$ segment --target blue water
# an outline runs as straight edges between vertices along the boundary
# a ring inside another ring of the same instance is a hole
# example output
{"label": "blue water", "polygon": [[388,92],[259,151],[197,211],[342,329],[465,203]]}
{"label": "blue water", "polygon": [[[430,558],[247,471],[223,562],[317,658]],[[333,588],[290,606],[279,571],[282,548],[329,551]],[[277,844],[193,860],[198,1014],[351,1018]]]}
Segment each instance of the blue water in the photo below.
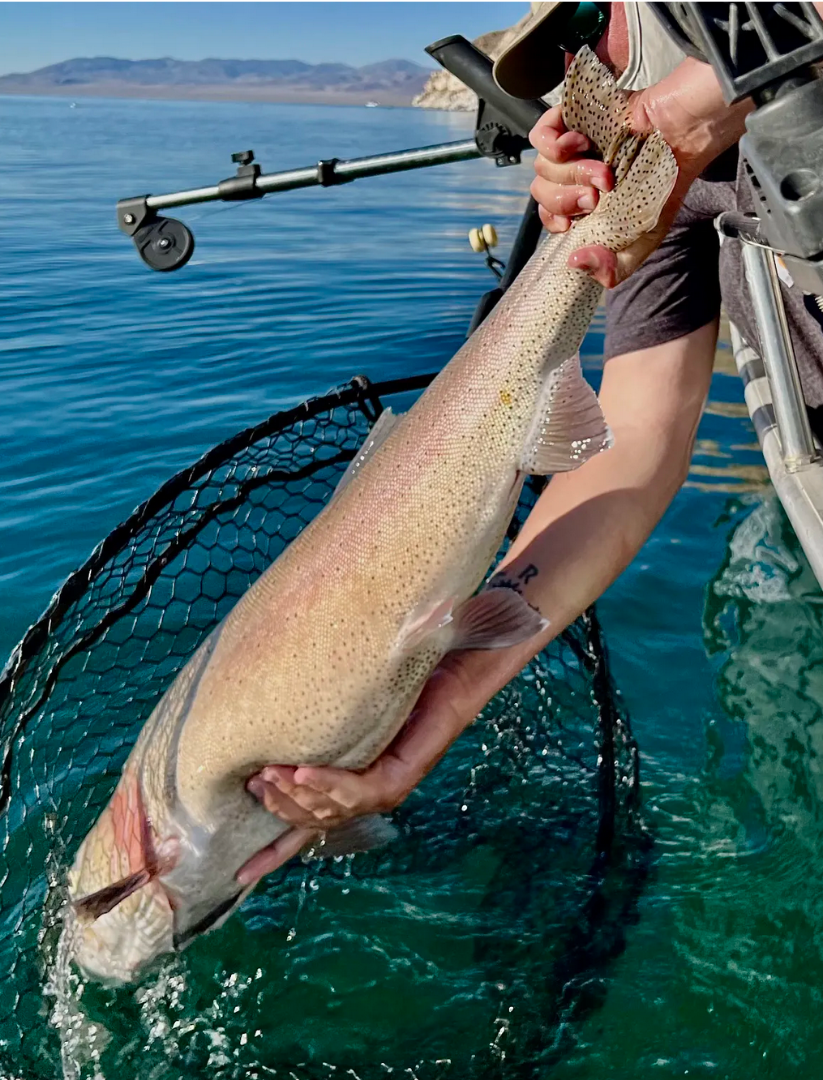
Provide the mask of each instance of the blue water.
{"label": "blue water", "polygon": [[[170,276],[150,273],[114,225],[114,203],[123,196],[197,186],[231,174],[230,152],[253,147],[265,170],[468,137],[472,119],[448,114],[303,106],[84,100],[0,98],[0,425],[3,455],[0,493],[0,652],[7,654],[65,577],[103,536],[166,478],[233,431],[363,372],[376,379],[433,371],[458,349],[476,300],[492,280],[465,240],[469,227],[495,222],[505,250],[513,237],[529,181],[529,168],[498,170],[484,161],[359,182],[336,190],[287,193],[253,205],[192,208],[179,214],[194,230],[198,247],[188,268]],[[602,1004],[582,1024],[554,1072],[564,1078],[712,1076],[741,1080],[754,1076],[813,1080],[821,1075],[823,934],[820,754],[823,750],[820,595],[766,479],[727,349],[721,350],[689,480],[643,552],[599,604],[616,676],[640,743],[647,820],[655,845],[654,865],[620,955],[608,970]],[[588,338],[585,361],[596,380],[600,333]]]}

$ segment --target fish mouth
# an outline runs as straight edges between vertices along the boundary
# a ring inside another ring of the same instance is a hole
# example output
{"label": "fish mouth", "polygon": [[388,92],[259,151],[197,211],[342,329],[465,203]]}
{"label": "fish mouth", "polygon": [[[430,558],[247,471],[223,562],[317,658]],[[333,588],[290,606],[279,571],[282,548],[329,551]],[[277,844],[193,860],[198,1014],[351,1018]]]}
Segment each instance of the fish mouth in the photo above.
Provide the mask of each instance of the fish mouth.
{"label": "fish mouth", "polygon": [[243,898],[247,890],[241,889],[220,903],[196,922],[182,930],[173,934],[173,943],[175,951],[181,951],[197,937],[215,927],[227,918]]}

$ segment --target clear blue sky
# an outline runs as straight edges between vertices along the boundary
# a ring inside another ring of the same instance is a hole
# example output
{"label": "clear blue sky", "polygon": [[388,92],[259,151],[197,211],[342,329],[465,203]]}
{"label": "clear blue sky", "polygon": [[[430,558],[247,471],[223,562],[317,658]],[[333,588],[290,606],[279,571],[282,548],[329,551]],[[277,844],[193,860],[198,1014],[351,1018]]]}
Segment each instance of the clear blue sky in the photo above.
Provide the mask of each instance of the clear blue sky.
{"label": "clear blue sky", "polygon": [[359,65],[390,58],[407,58],[431,65],[422,47],[448,34],[461,33],[469,38],[514,24],[528,9],[527,2],[309,2],[193,2],[133,2],[0,3],[0,73],[25,72],[70,58],[106,55],[129,59],[169,56],[179,59],[227,58],[300,59],[308,62],[339,61]]}

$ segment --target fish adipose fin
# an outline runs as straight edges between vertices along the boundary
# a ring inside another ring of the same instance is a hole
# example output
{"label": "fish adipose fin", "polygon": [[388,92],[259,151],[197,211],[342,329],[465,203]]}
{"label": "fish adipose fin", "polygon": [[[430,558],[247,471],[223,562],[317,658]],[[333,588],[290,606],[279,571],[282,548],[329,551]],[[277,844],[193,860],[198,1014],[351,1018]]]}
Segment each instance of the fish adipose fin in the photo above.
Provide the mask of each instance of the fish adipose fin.
{"label": "fish adipose fin", "polygon": [[503,587],[486,588],[471,598],[458,609],[454,617],[454,640],[451,649],[494,649],[512,646],[528,639],[546,628],[550,623],[518,593],[512,589]]}
{"label": "fish adipose fin", "polygon": [[628,95],[617,87],[613,76],[587,46],[577,53],[566,75],[562,108],[565,127],[587,136],[614,171],[615,185],[612,191],[601,195],[594,212],[574,224],[575,236],[580,236],[580,244],[601,244],[616,252],[621,251],[654,227],[676,181],[678,170],[674,154],[658,131],[647,135],[634,135],[628,128]]}
{"label": "fish adipose fin", "polygon": [[578,354],[549,372],[537,419],[527,440],[521,467],[527,474],[546,475],[573,470],[590,458],[613,445],[613,439],[594,391],[583,375]]}
{"label": "fish adipose fin", "polygon": [[383,443],[395,427],[401,416],[393,413],[389,406],[379,416],[341,478],[332,497],[336,497],[341,491],[345,489],[362,467]]}

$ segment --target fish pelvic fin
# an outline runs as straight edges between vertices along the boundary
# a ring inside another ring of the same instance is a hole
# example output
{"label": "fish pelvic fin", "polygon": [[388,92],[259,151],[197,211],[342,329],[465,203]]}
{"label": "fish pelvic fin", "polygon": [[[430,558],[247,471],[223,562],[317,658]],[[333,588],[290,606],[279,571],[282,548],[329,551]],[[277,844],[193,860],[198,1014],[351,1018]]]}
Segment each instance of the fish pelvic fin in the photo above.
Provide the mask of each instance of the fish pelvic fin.
{"label": "fish pelvic fin", "polygon": [[445,600],[421,605],[412,612],[401,630],[397,645],[400,652],[404,654],[411,653],[429,638],[451,624],[453,620],[453,610],[457,597],[449,596]]}
{"label": "fish pelvic fin", "polygon": [[537,416],[527,439],[521,464],[522,471],[536,475],[546,475],[573,470],[592,457],[613,446],[613,438],[594,391],[583,375],[579,355],[575,354],[548,373],[543,394]]}
{"label": "fish pelvic fin", "polygon": [[448,627],[444,644],[447,651],[504,648],[524,641],[546,628],[549,623],[519,593],[510,588],[495,586],[483,590],[455,608],[456,598],[452,597],[428,609],[423,618],[417,619],[401,641],[401,650],[406,653],[411,652],[431,636]]}
{"label": "fish pelvic fin", "polygon": [[613,76],[587,46],[577,53],[566,75],[562,108],[564,122],[567,128],[585,134],[614,171],[615,185],[612,191],[601,195],[596,210],[575,225],[575,236],[580,235],[580,244],[600,244],[618,253],[653,229],[677,179],[678,169],[674,154],[660,134],[636,135],[628,126],[628,95],[617,87]]}

